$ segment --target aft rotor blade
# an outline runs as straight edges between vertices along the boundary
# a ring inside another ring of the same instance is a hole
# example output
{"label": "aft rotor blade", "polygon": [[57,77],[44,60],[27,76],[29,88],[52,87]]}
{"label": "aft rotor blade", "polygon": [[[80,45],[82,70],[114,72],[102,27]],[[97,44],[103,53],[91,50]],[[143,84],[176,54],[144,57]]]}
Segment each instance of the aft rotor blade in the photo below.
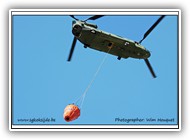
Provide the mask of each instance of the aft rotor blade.
{"label": "aft rotor blade", "polygon": [[150,63],[148,59],[144,59],[146,64],[148,67],[153,77],[156,78],[156,76]]}
{"label": "aft rotor blade", "polygon": [[95,20],[102,17],[104,15],[97,15],[93,16],[85,20],[85,21],[90,20]]}
{"label": "aft rotor blade", "polygon": [[71,61],[71,60],[75,46],[76,46],[77,39],[78,38],[74,37],[70,51],[69,56],[67,61]]}
{"label": "aft rotor blade", "polygon": [[144,35],[143,39],[138,42],[141,43],[151,32],[161,21],[165,16],[166,15],[164,15],[160,16],[160,17],[149,29],[148,31],[147,29],[147,31]]}
{"label": "aft rotor blade", "polygon": [[76,18],[72,15],[69,16],[76,20],[79,20]]}

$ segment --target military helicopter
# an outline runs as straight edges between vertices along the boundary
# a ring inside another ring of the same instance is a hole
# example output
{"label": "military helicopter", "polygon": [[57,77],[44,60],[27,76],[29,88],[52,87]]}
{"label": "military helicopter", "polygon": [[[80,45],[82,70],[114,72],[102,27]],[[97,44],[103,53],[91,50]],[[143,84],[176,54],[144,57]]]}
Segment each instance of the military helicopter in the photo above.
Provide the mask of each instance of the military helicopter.
{"label": "military helicopter", "polygon": [[120,58],[125,58],[125,59],[129,57],[139,59],[144,59],[145,62],[153,77],[156,78],[156,76],[150,63],[148,59],[149,58],[151,54],[150,53],[146,48],[141,45],[142,42],[152,31],[160,22],[165,16],[165,15],[160,16],[156,22],[148,29],[141,40],[137,42],[137,41],[130,40],[110,33],[100,30],[99,30],[97,25],[91,23],[87,23],[88,20],[95,20],[99,18],[103,17],[103,15],[95,15],[85,20],[81,20],[77,19],[74,15],[70,15],[74,20],[73,19],[72,26],[72,33],[74,36],[68,59],[68,61],[71,61],[74,49],[76,45],[77,40],[78,40],[83,44],[85,48],[89,47],[89,48],[108,53],[117,56],[118,60],[122,59]]}

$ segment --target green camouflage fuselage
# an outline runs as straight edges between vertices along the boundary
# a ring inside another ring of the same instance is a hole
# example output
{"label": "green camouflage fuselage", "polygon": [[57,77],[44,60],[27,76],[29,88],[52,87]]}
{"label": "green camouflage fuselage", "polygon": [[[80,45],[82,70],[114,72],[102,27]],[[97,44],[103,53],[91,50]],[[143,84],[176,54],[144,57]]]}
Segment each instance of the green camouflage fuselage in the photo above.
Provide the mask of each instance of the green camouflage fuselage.
{"label": "green camouflage fuselage", "polygon": [[[130,57],[140,59],[147,59],[149,56],[150,58],[150,52],[143,47],[143,46],[136,42],[119,36],[97,29],[97,26],[92,24],[80,21],[73,21],[73,27],[72,32],[75,37],[86,47],[87,47],[104,52],[117,56],[121,58],[126,58]],[[111,48],[111,49],[108,53],[109,48]]]}

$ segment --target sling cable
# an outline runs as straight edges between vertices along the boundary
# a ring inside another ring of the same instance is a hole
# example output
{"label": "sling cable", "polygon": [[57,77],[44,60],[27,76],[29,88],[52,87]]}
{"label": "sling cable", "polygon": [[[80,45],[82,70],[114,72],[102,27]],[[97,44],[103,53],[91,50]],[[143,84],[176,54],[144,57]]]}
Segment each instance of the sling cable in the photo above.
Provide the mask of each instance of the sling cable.
{"label": "sling cable", "polygon": [[96,71],[93,76],[87,87],[82,95],[77,99],[75,103],[67,105],[64,110],[64,112],[63,116],[64,120],[68,122],[72,121],[76,119],[80,116],[82,107],[83,105],[84,100],[88,91],[92,85],[95,80],[95,79],[100,71],[112,47],[108,47],[108,51],[105,55]]}

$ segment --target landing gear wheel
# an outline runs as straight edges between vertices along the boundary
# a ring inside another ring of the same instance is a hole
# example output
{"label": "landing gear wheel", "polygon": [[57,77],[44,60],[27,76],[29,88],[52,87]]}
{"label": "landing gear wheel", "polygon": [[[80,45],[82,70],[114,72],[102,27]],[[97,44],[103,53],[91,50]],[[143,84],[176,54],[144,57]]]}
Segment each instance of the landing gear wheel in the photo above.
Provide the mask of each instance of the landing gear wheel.
{"label": "landing gear wheel", "polygon": [[120,60],[121,60],[121,57],[119,55],[117,59]]}

